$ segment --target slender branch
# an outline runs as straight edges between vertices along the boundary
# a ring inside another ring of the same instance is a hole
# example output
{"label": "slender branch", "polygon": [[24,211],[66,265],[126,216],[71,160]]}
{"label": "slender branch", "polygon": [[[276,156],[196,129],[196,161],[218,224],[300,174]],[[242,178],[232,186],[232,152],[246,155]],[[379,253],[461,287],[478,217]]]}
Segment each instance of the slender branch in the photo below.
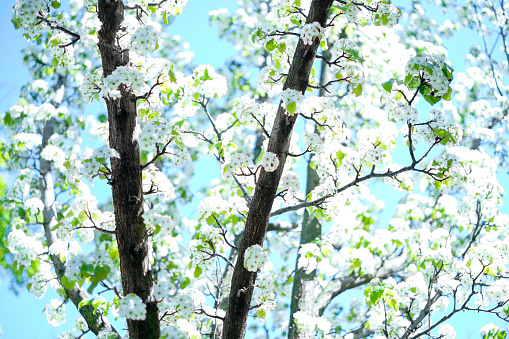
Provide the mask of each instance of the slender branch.
{"label": "slender branch", "polygon": [[141,165],[142,170],[143,169],[147,168],[150,164],[154,163],[159,157],[165,154],[167,154],[166,150],[169,145],[173,140],[173,137],[171,137],[168,141],[163,147],[162,150],[160,149],[159,144],[156,143],[156,155],[149,161],[143,165]]}
{"label": "slender branch", "polygon": [[81,36],[77,33],[73,32],[66,28],[60,25],[56,22],[52,21],[45,17],[40,14],[38,14],[36,18],[40,20],[36,25],[40,24],[42,22],[46,23],[51,29],[59,30],[75,38],[70,42],[66,44],[60,45],[59,46],[59,47],[64,48],[74,44],[80,40]]}
{"label": "slender branch", "polygon": [[152,92],[155,88],[156,87],[162,84],[162,82],[160,82],[160,79],[162,74],[159,74],[157,78],[156,83],[152,86],[148,92],[143,95],[139,96],[136,97],[136,100],[144,99],[148,99],[152,93]]}
{"label": "slender branch", "polygon": [[316,206],[322,203],[326,200],[364,181],[374,178],[394,177],[402,173],[412,170],[426,174],[438,181],[443,181],[447,178],[438,178],[428,170],[419,169],[414,166],[418,165],[426,157],[433,148],[443,140],[443,138],[437,138],[437,139],[428,150],[423,157],[422,157],[413,164],[400,168],[399,170],[393,171],[388,170],[384,173],[376,173],[372,172],[360,178],[360,168],[358,169],[354,167],[357,173],[356,178],[349,183],[320,198],[311,201],[305,202],[292,206],[283,207],[275,211],[270,214],[271,217],[283,214],[292,211],[311,206]]}
{"label": "slender branch", "polygon": [[222,321],[224,320],[224,318],[216,315],[208,314],[205,310],[201,309],[196,309],[194,313],[197,314],[201,314],[205,315],[210,318],[218,319]]}

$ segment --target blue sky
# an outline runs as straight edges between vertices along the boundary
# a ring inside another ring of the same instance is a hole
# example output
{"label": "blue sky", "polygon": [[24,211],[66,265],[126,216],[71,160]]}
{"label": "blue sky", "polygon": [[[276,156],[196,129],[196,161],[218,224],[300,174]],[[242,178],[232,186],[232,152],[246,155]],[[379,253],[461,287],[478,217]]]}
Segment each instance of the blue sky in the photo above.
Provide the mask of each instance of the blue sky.
{"label": "blue sky", "polygon": [[[216,27],[208,25],[208,11],[225,7],[231,10],[236,8],[236,0],[190,0],[182,15],[176,18],[175,22],[169,28],[170,33],[180,35],[184,41],[189,42],[191,50],[195,52],[194,63],[199,64],[210,64],[215,67],[222,65],[223,60],[237,52],[229,43],[218,40],[218,32]],[[0,299],[2,307],[0,307],[0,325],[4,331],[3,339],[20,338],[26,339],[57,338],[59,333],[73,327],[73,319],[79,315],[72,305],[68,303],[67,312],[67,323],[59,328],[54,328],[46,322],[45,316],[40,313],[42,309],[54,296],[49,293],[43,300],[37,300],[23,290],[19,296],[13,295],[8,289],[8,283],[2,283],[0,274]],[[1,0],[0,5],[0,45],[5,46],[0,58],[3,66],[0,81],[0,112],[6,111],[17,101],[20,87],[30,80],[28,70],[22,65],[21,50],[26,44],[20,31],[15,31],[10,21],[13,0]],[[469,315],[463,314],[455,317],[456,328],[463,330],[457,338],[479,338],[478,329],[485,324],[495,320],[488,320],[485,315]],[[450,46],[450,58],[455,69],[460,71],[465,68],[463,58],[469,45],[461,42],[472,38],[466,32],[462,32]],[[394,211],[394,207],[400,194],[394,193],[387,200],[385,218],[389,218]],[[191,188],[197,188],[209,182],[209,177],[200,176],[198,180],[193,180]],[[374,191],[378,196],[387,198],[387,191],[378,186]],[[443,18],[439,11],[435,10],[432,14]],[[395,1],[397,5],[408,1]]]}

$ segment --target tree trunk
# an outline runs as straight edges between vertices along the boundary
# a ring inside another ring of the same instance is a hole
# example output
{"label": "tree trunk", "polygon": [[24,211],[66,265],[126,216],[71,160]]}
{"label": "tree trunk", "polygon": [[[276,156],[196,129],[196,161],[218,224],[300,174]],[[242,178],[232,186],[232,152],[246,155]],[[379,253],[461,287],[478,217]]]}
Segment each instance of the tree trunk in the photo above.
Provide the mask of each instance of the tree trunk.
{"label": "tree trunk", "polygon": [[[299,253],[296,260],[294,280],[290,310],[289,334],[287,338],[292,339],[298,338],[301,339],[310,339],[315,337],[314,329],[307,333],[302,329],[298,328],[294,320],[294,313],[301,311],[314,317],[319,316],[315,303],[316,275],[316,269],[309,273],[305,273],[305,268],[299,268],[298,263],[301,255]],[[322,229],[321,222],[313,216],[309,215],[308,209],[305,209],[303,218],[300,242],[300,247],[313,241],[321,237]],[[310,157],[307,169],[307,174],[306,197],[319,183],[319,178],[316,170],[311,167],[311,163],[312,157]],[[319,85],[322,86],[328,82],[328,66],[326,62],[322,60]],[[321,87],[319,91],[319,96],[325,96],[325,90]],[[324,51],[323,56],[328,59],[330,53]],[[319,133],[318,132],[315,125],[315,133]]]}
{"label": "tree trunk", "polygon": [[[248,214],[236,264],[233,275],[228,307],[224,323],[223,339],[243,339],[246,333],[247,321],[256,276],[256,272],[250,272],[243,267],[245,249],[257,244],[262,245],[266,233],[272,206],[288,153],[292,131],[298,115],[289,116],[280,101],[280,103],[269,141],[268,151],[276,154],[279,160],[279,167],[273,172],[266,172],[262,168]],[[301,39],[298,43],[284,88],[290,88],[304,93],[308,87],[309,76],[316,54],[320,42],[316,38],[312,45],[304,45]],[[326,23],[333,0],[313,0],[306,23],[318,22],[325,28]]]}
{"label": "tree trunk", "polygon": [[[116,238],[119,252],[121,279],[124,295],[133,293],[140,297],[146,305],[146,320],[127,320],[129,335],[131,339],[144,339],[159,338],[160,331],[157,302],[151,293],[153,280],[148,252],[148,237],[143,218],[142,170],[140,160],[140,150],[138,142],[133,136],[137,122],[136,97],[131,89],[121,84],[120,88],[121,96],[118,100],[104,96],[108,112],[109,132],[109,145],[119,153],[120,158],[111,157],[112,183],[112,192],[116,229]],[[98,0],[98,14],[103,26],[99,32],[99,47],[101,54],[104,78],[110,75],[117,67],[127,65],[129,61],[128,51],[122,51],[117,39],[117,34],[124,17],[124,6],[122,0]]]}

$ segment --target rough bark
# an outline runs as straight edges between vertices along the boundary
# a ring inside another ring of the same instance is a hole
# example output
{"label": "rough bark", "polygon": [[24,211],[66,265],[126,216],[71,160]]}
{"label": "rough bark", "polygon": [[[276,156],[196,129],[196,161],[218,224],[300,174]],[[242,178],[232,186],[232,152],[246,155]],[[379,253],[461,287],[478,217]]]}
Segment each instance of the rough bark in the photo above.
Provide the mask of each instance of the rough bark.
{"label": "rough bark", "polygon": [[[148,247],[147,231],[144,223],[143,216],[142,170],[140,160],[140,150],[138,142],[133,136],[137,122],[136,97],[131,89],[121,84],[120,89],[122,96],[118,99],[104,98],[107,106],[109,127],[109,146],[120,154],[120,158],[111,157],[112,183],[112,194],[115,217],[116,237],[119,252],[121,279],[124,295],[133,293],[140,297],[146,305],[146,320],[127,320],[129,335],[131,339],[138,338],[142,339],[159,338],[160,330],[157,302],[151,294],[153,283]],[[99,35],[99,41],[98,45],[100,50],[104,77],[110,75],[117,67],[127,65],[129,61],[129,55],[127,50],[122,50],[118,43],[117,35],[124,17],[124,6],[122,0],[98,0],[98,15],[102,25]]]}
{"label": "rough bark", "polygon": [[[257,183],[248,214],[242,239],[236,266],[233,274],[228,307],[224,323],[223,339],[241,339],[245,337],[248,315],[256,276],[256,272],[250,272],[244,268],[244,251],[255,244],[262,245],[267,229],[272,206],[288,153],[292,131],[298,115],[289,116],[280,101],[280,103],[269,141],[268,151],[276,154],[280,162],[278,168],[273,172],[267,172],[262,169]],[[298,43],[284,88],[290,88],[304,93],[308,87],[309,77],[319,43],[318,38],[310,45],[304,45],[301,39]],[[325,27],[333,0],[313,0],[310,9],[307,19],[307,23],[318,22]]]}
{"label": "rough bark", "polygon": [[[43,214],[43,228],[48,248],[57,240],[56,235],[51,229],[58,224],[55,203],[54,183],[51,162],[41,157],[40,162],[40,183],[41,199],[44,205]],[[95,311],[93,305],[88,305],[78,308],[81,301],[90,299],[89,294],[76,284],[73,289],[64,288],[66,294],[76,307],[87,323],[91,331],[97,335],[100,331],[104,330],[116,332],[107,319],[102,314],[99,310]],[[43,130],[43,136],[41,149],[47,146],[51,137],[55,132],[57,122],[55,118],[51,118],[45,122]],[[50,255],[51,260],[58,280],[60,283],[65,273],[65,266],[58,255]],[[60,76],[54,87],[57,94],[52,103],[55,107],[59,105],[64,94],[65,88],[65,78]],[[116,338],[121,338],[118,334]]]}

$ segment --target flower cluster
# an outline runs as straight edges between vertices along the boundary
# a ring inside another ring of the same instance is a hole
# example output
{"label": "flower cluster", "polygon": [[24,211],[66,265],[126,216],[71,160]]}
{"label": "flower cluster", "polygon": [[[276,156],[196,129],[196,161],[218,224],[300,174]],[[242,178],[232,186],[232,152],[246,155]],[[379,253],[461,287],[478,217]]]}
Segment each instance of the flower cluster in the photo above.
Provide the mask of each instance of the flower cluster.
{"label": "flower cluster", "polygon": [[144,217],[148,227],[151,227],[153,233],[159,237],[170,236],[174,228],[174,224],[170,216],[161,214],[151,210],[144,213]]}
{"label": "flower cluster", "polygon": [[217,74],[212,66],[208,65],[200,65],[194,70],[189,83],[191,86],[196,87],[193,91],[202,95],[207,98],[220,98],[227,93],[228,89],[227,84],[227,79],[223,75]]}
{"label": "flower cluster", "polygon": [[419,111],[414,107],[407,105],[400,105],[402,106],[397,106],[390,110],[391,117],[396,121],[404,125],[406,125],[409,121],[412,125],[418,123],[419,119]]}
{"label": "flower cluster", "polygon": [[29,288],[29,292],[37,299],[42,299],[47,291],[48,282],[52,280],[53,275],[49,273],[49,267],[48,270],[41,270],[41,272],[36,274],[29,279],[28,284]]}
{"label": "flower cluster", "polygon": [[331,60],[336,60],[343,57],[347,56],[349,53],[349,51],[356,50],[354,43],[350,40],[343,38],[342,38],[338,40],[329,48],[329,52],[331,55]]}
{"label": "flower cluster", "polygon": [[171,290],[174,290],[174,285],[171,283],[165,280],[159,280],[155,286],[154,285],[154,290],[153,294],[156,299],[159,300],[163,300],[165,296],[169,294]]}
{"label": "flower cluster", "polygon": [[42,143],[42,136],[38,134],[32,133],[23,133],[23,132],[17,134],[13,136],[13,140],[19,148],[25,148],[29,150],[33,150],[36,147],[40,146]]}
{"label": "flower cluster", "polygon": [[260,309],[264,311],[265,317],[269,311],[276,309],[276,297],[274,289],[274,279],[269,271],[272,265],[269,261],[262,269],[262,273],[258,275],[256,281],[255,285],[256,289],[254,290],[252,304],[260,305]]}
{"label": "flower cluster", "polygon": [[304,99],[304,95],[301,92],[288,88],[282,92],[281,97],[282,100],[287,112],[289,115],[293,115],[296,111],[299,111],[300,107],[301,104]]}
{"label": "flower cluster", "polygon": [[169,201],[175,199],[175,189],[173,185],[166,175],[162,172],[158,170],[155,166],[150,166],[147,170],[143,171],[142,178],[143,189],[146,194],[152,194],[163,195],[166,200]]}
{"label": "flower cluster", "polygon": [[244,267],[251,272],[255,272],[259,269],[265,264],[268,259],[268,253],[259,245],[254,245],[245,250]]}
{"label": "flower cluster", "polygon": [[131,48],[137,53],[143,56],[145,56],[153,52],[156,48],[158,44],[158,33],[155,27],[151,25],[146,25],[138,28],[131,37]]}
{"label": "flower cluster", "polygon": [[[385,183],[389,185],[398,190],[408,191],[412,191],[414,187],[414,180],[413,176],[411,172],[404,172],[392,177],[385,177],[384,179]],[[388,168],[392,173],[402,168],[403,166],[393,163],[388,166]]]}
{"label": "flower cluster", "polygon": [[313,152],[320,152],[321,149],[323,145],[323,141],[321,140],[320,136],[315,133],[311,132],[305,132],[303,136],[304,141],[307,146],[307,150],[308,149]]}
{"label": "flower cluster", "polygon": [[7,238],[9,251],[14,255],[14,260],[17,262],[19,266],[24,266],[29,267],[34,259],[35,261],[39,255],[43,252],[43,246],[42,242],[38,238],[34,236],[30,236],[26,235],[24,231],[20,229],[13,229],[9,234]]}
{"label": "flower cluster", "polygon": [[331,329],[331,325],[329,321],[323,317],[314,317],[305,313],[305,312],[300,311],[293,313],[294,320],[298,328],[304,330],[302,331],[308,332],[317,330],[322,336],[328,334]]}
{"label": "flower cluster", "polygon": [[[111,157],[115,157],[120,158],[120,156],[116,150],[112,149],[107,146],[103,146],[93,150],[89,148],[85,149],[84,154],[84,159],[81,163],[81,173],[84,177],[90,181],[96,176]],[[76,166],[80,166],[77,162]]]}
{"label": "flower cluster", "polygon": [[65,154],[63,150],[56,146],[52,145],[48,145],[42,150],[41,155],[41,157],[46,160],[52,162],[54,162],[60,169],[64,169],[63,168],[62,166],[65,160]]}
{"label": "flower cluster", "polygon": [[227,181],[232,178],[232,174],[238,173],[237,169],[241,168],[241,173],[243,168],[249,168],[253,167],[252,162],[248,155],[242,152],[232,154],[227,160],[222,167],[223,180]]}
{"label": "flower cluster", "polygon": [[271,123],[274,119],[276,109],[272,104],[265,102],[261,104],[256,103],[254,99],[250,98],[246,95],[234,100],[233,107],[231,113],[231,115],[239,120],[241,124],[252,130],[256,130],[262,122],[266,131],[271,131]]}
{"label": "flower cluster", "polygon": [[[64,33],[60,33],[51,37],[48,43],[48,53],[54,57],[53,62],[60,66],[66,66],[74,63],[75,59],[75,50],[74,46],[68,44],[72,41],[68,35]],[[64,48],[60,47],[63,45],[68,45]]]}
{"label": "flower cluster", "polygon": [[377,3],[377,11],[373,15],[373,23],[376,25],[383,25],[388,27],[392,27],[397,24],[401,15],[401,11],[395,6],[391,4],[383,3]]}
{"label": "flower cluster", "polygon": [[432,88],[432,95],[439,97],[445,95],[449,89],[449,85],[453,78],[448,78],[446,74],[447,66],[445,57],[441,56],[422,55],[413,57],[408,62],[406,68],[406,73],[410,76],[417,77],[421,75],[427,80]]}
{"label": "flower cluster", "polygon": [[52,299],[49,305],[45,305],[44,309],[48,323],[54,327],[58,327],[62,325],[66,321],[65,310],[65,305],[60,300],[56,299]]}
{"label": "flower cluster", "polygon": [[99,83],[100,85],[102,78],[99,71],[95,71],[91,72],[82,77],[83,81],[80,93],[85,101],[91,103],[94,98],[98,100],[98,94],[100,91]]}
{"label": "flower cluster", "polygon": [[306,274],[310,273],[317,268],[318,260],[317,260],[320,254],[320,248],[316,244],[312,243],[306,243],[308,244],[303,244],[299,250],[299,254],[298,267],[305,269]]}
{"label": "flower cluster", "polygon": [[109,95],[108,96],[113,99],[119,99],[121,94],[118,88],[121,84],[127,87],[131,87],[135,92],[140,91],[142,87],[145,83],[144,77],[142,73],[139,69],[127,66],[120,66],[113,71],[110,75],[103,79],[103,83],[101,88],[105,95]]}
{"label": "flower cluster", "polygon": [[38,212],[42,212],[44,208],[44,204],[41,199],[37,198],[38,197],[33,197],[33,198],[26,199],[24,203],[25,209],[26,211],[30,211],[32,214],[37,215]]}
{"label": "flower cluster", "polygon": [[397,131],[394,124],[387,124],[384,128],[370,129],[363,129],[358,132],[357,135],[360,141],[359,150],[359,154],[364,155],[364,160],[374,165],[386,164],[391,162],[391,156],[390,151],[395,149],[395,142],[397,134]]}
{"label": "flower cluster", "polygon": [[[188,0],[175,0],[171,1],[165,1],[160,3],[158,7],[158,12],[163,13],[165,10],[168,14],[173,15],[177,15],[181,14],[183,9],[187,4]],[[146,0],[142,0],[140,1],[144,1]]]}
{"label": "flower cluster", "polygon": [[198,220],[206,219],[212,215],[218,215],[224,212],[228,212],[229,208],[228,203],[224,200],[219,196],[211,196],[207,197],[200,202],[197,208],[197,214]]}
{"label": "flower cluster", "polygon": [[[206,225],[202,225],[199,232],[196,233],[195,238],[189,244],[193,266],[200,268],[197,270],[208,271],[215,269],[215,261],[212,256],[216,253],[224,254],[226,251],[226,244],[216,228]],[[198,275],[199,271],[195,273]]]}
{"label": "flower cluster", "polygon": [[192,296],[188,294],[179,294],[175,296],[173,296],[171,303],[174,309],[178,311],[177,314],[180,317],[184,319],[190,319],[192,316],[195,309],[195,304]]}
{"label": "flower cluster", "polygon": [[261,161],[264,168],[266,172],[272,172],[276,170],[278,168],[279,164],[279,160],[276,153],[266,152],[262,157]]}
{"label": "flower cluster", "polygon": [[285,173],[284,173],[281,179],[280,186],[283,189],[288,189],[288,190],[287,194],[294,195],[296,195],[300,190],[300,182],[299,178],[296,173],[292,172],[287,172]]}
{"label": "flower cluster", "polygon": [[301,34],[300,36],[304,44],[309,45],[313,44],[313,41],[316,36],[320,39],[318,40],[322,40],[326,39],[326,29],[322,27],[321,27],[320,23],[316,22],[312,22],[314,23],[307,24],[302,27]]}
{"label": "flower cluster", "polygon": [[25,32],[30,35],[34,34],[38,28],[37,28],[35,24],[38,21],[37,17],[40,11],[44,10],[46,3],[42,0],[17,0],[13,8],[13,16],[17,19],[17,24],[23,27]]}
{"label": "flower cluster", "polygon": [[119,302],[118,311],[119,311],[119,315],[128,319],[137,320],[144,320],[146,316],[146,306],[140,297],[133,293],[132,293],[123,297]]}

